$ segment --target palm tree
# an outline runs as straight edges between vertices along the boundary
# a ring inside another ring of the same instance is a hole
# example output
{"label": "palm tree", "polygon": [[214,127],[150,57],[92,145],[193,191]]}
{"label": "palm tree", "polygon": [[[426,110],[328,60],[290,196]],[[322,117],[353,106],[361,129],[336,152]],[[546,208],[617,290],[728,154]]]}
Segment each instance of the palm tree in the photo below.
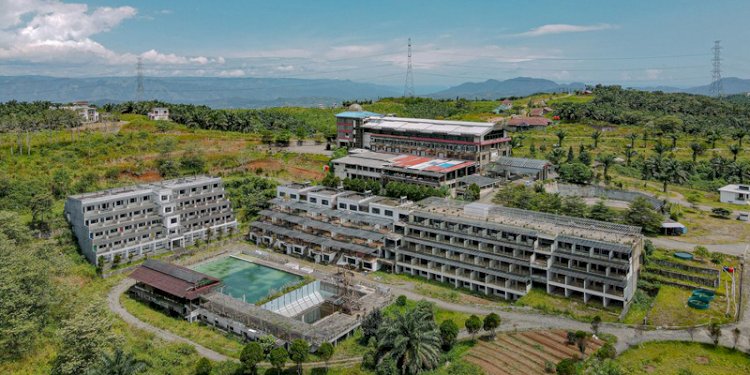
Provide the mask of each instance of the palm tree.
{"label": "palm tree", "polygon": [[594,144],[594,145],[595,150],[598,146],[598,142],[602,134],[603,133],[599,130],[595,130],[591,135],[592,140],[593,138]]}
{"label": "palm tree", "polygon": [[658,173],[656,174],[656,178],[663,183],[663,192],[667,192],[668,183],[670,182],[679,184],[685,182],[688,178],[687,174],[678,161],[673,158],[662,159],[660,164]]}
{"label": "palm tree", "polygon": [[703,145],[697,142],[693,142],[689,145],[692,151],[692,162],[696,162],[697,157],[703,153],[705,149],[704,149]]}
{"label": "palm tree", "polygon": [[132,353],[126,353],[120,348],[116,348],[112,355],[105,353],[100,359],[98,363],[93,366],[87,373],[87,375],[129,375],[141,373],[146,367],[146,363],[135,358]]}
{"label": "palm tree", "polygon": [[732,153],[733,157],[733,161],[735,161],[736,163],[738,153],[741,151],[741,147],[737,144],[733,144],[729,146],[729,151]]}
{"label": "palm tree", "polygon": [[670,139],[671,137],[672,143],[671,149],[676,149],[676,144],[679,137],[676,133],[670,133],[669,135]]}
{"label": "palm tree", "polygon": [[635,147],[635,142],[638,137],[639,136],[635,133],[630,133],[627,137],[630,141],[630,147],[634,149]]}
{"label": "palm tree", "polygon": [[742,129],[738,129],[732,136],[733,139],[738,141],[739,147],[742,147],[743,138],[748,135],[748,132],[746,130]]}
{"label": "palm tree", "polygon": [[615,159],[616,159],[615,155],[611,154],[600,154],[597,159],[602,165],[603,167],[603,175],[605,179],[608,177],[608,171],[611,165],[615,163]]}
{"label": "palm tree", "polygon": [[653,150],[661,157],[665,152],[669,150],[669,147],[668,147],[664,145],[660,142],[657,142],[654,147]]}
{"label": "palm tree", "polygon": [[646,148],[648,147],[647,143],[649,138],[649,135],[648,131],[644,131],[642,135],[642,138],[644,142],[644,146],[642,147]]}
{"label": "palm tree", "polygon": [[632,157],[636,156],[637,155],[637,151],[633,149],[632,145],[627,145],[626,148],[625,154],[626,158],[626,162],[627,166],[630,166]]}
{"label": "palm tree", "polygon": [[562,147],[562,143],[565,138],[567,134],[564,130],[558,130],[555,134],[557,137],[559,141],[558,142],[558,147]]}
{"label": "palm tree", "polygon": [[433,318],[431,316],[432,312],[427,309],[414,308],[402,313],[397,314],[391,321],[381,326],[379,333],[379,352],[383,354],[379,362],[389,358],[394,361],[402,374],[416,374],[422,371],[436,368],[439,361],[441,340],[440,335]]}
{"label": "palm tree", "polygon": [[716,141],[717,141],[722,138],[720,134],[714,130],[706,134],[706,138],[707,142],[711,144],[711,148],[714,149],[716,148]]}

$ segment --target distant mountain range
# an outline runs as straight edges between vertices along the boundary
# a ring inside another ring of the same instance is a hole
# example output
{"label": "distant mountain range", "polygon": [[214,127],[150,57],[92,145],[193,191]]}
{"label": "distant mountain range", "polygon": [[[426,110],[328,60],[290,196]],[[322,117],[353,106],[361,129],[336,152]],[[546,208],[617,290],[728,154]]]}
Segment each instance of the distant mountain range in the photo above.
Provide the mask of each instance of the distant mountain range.
{"label": "distant mountain range", "polygon": [[[166,102],[208,105],[215,108],[253,108],[279,106],[329,106],[345,100],[363,100],[402,95],[399,88],[369,83],[354,82],[349,80],[314,79],[255,78],[182,77],[145,77],[143,99],[158,99]],[[46,100],[54,102],[66,102],[85,100],[97,104],[134,100],[136,92],[136,79],[131,77],[69,78],[39,76],[0,76],[0,102],[15,100],[23,101]],[[481,82],[468,82],[424,96],[434,98],[496,99],[513,96],[525,96],[541,92],[557,92],[583,89],[586,85],[582,83],[561,84],[545,79],[520,77],[501,81],[492,79]],[[728,95],[750,92],[750,79],[732,78],[722,79],[724,93]],[[710,85],[689,88],[680,88],[667,86],[641,87],[636,89],[651,91],[682,92],[705,95],[711,95]]]}
{"label": "distant mountain range", "polygon": [[[193,104],[204,104],[216,108],[247,108],[277,106],[308,106],[329,105],[346,100],[358,99],[362,100],[399,95],[399,91],[391,87],[367,83],[362,83],[345,80],[319,79],[242,78],[192,77],[145,77],[143,99],[157,99],[167,102]],[[132,77],[68,78],[40,76],[0,76],[0,102],[12,100],[24,101],[47,100],[54,102],[66,102],[85,100],[96,104],[134,100],[136,96],[136,79]]]}
{"label": "distant mountain range", "polygon": [[492,79],[482,82],[467,82],[427,96],[442,99],[461,97],[469,99],[475,98],[492,100],[504,97],[515,96],[527,96],[535,93],[546,92],[558,92],[584,89],[586,84],[582,83],[559,84],[551,80],[525,77],[520,77],[501,81]]}

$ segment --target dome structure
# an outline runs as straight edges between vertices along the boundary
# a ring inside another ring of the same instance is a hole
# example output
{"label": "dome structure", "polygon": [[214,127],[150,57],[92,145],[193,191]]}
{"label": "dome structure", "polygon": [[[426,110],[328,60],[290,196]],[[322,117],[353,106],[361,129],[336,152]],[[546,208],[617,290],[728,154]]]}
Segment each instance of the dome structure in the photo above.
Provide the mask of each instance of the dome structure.
{"label": "dome structure", "polygon": [[362,112],[363,110],[362,106],[360,104],[354,103],[348,106],[348,111],[357,112]]}

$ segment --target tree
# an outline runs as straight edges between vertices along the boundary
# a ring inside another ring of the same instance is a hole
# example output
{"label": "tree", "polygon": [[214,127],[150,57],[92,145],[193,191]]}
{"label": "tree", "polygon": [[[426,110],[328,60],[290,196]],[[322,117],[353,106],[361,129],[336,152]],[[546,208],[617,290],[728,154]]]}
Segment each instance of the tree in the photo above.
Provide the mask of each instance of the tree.
{"label": "tree", "polygon": [[206,168],[206,162],[205,158],[202,153],[194,149],[191,149],[186,152],[182,156],[179,163],[180,167],[184,172],[188,174],[197,175],[205,172]]}
{"label": "tree", "polygon": [[556,369],[556,375],[576,375],[577,370],[576,369],[576,361],[570,358],[564,358],[557,364]]}
{"label": "tree", "polygon": [[729,146],[729,150],[730,152],[733,156],[733,161],[736,162],[737,160],[737,156],[738,154],[742,149],[739,145],[735,144],[733,144]]}
{"label": "tree", "polygon": [[405,295],[399,295],[396,300],[395,303],[396,305],[401,307],[406,306],[407,298]]}
{"label": "tree", "polygon": [[629,206],[629,208],[624,217],[624,222],[627,224],[642,227],[645,234],[655,234],[659,233],[663,219],[661,215],[653,209],[650,203],[644,197],[637,197]]}
{"label": "tree", "polygon": [[281,370],[289,359],[289,355],[287,351],[282,347],[277,347],[272,350],[269,354],[269,361],[274,368],[275,368],[277,373],[281,373]]}
{"label": "tree", "polygon": [[302,339],[296,339],[292,341],[289,350],[289,355],[290,359],[296,363],[297,367],[297,371],[299,375],[303,374],[302,373],[302,363],[306,360],[309,355],[310,349],[310,345],[306,340]]}
{"label": "tree", "polygon": [[179,172],[178,163],[175,161],[166,157],[161,157],[155,160],[157,170],[162,178],[173,178],[179,176]]}
{"label": "tree", "polygon": [[402,374],[416,374],[422,371],[429,370],[436,368],[439,362],[441,339],[430,309],[416,308],[397,314],[384,325],[379,333],[378,352],[382,353],[381,362],[389,357],[396,363]]}
{"label": "tree", "polygon": [[653,123],[660,136],[668,134],[675,133],[683,124],[683,120],[676,116],[672,115],[667,115],[657,118]]}
{"label": "tree", "polygon": [[566,163],[570,163],[574,161],[575,159],[575,155],[572,146],[569,146],[568,155],[567,153]]}
{"label": "tree", "polygon": [[560,148],[554,148],[546,155],[547,159],[555,165],[560,165],[560,164],[562,160],[565,155],[565,152]]}
{"label": "tree", "polygon": [[696,142],[691,142],[690,144],[690,148],[692,152],[692,162],[696,162],[698,156],[702,155],[703,154],[705,150],[704,146],[700,143]]}
{"label": "tree", "polygon": [[204,357],[202,357],[197,361],[193,374],[196,375],[209,375],[211,374],[212,366],[211,361]]}
{"label": "tree", "polygon": [[567,331],[566,336],[566,341],[567,345],[571,345],[575,344],[575,331]]}
{"label": "tree", "polygon": [[326,367],[328,367],[328,361],[330,360],[334,353],[335,348],[332,344],[328,342],[323,342],[320,346],[316,352],[317,356],[326,363]]}
{"label": "tree", "polygon": [[245,374],[257,374],[257,365],[265,359],[265,354],[260,344],[256,342],[250,342],[244,346],[242,351],[240,355],[240,361],[244,368]]}
{"label": "tree", "polygon": [[465,322],[465,327],[467,330],[472,336],[472,340],[476,339],[475,338],[475,334],[482,328],[482,321],[479,317],[475,315],[471,315]]}
{"label": "tree", "polygon": [[563,144],[563,140],[564,140],[567,134],[564,130],[560,129],[562,130],[558,130],[555,134],[558,139],[558,147],[561,148]]}
{"label": "tree", "polygon": [[707,142],[711,144],[711,148],[714,149],[716,148],[716,142],[722,138],[721,134],[718,132],[714,130],[712,130],[706,134],[705,138]]}
{"label": "tree", "polygon": [[598,335],[599,333],[599,328],[602,322],[601,316],[597,315],[592,318],[591,324],[591,328],[594,335]]}
{"label": "tree", "polygon": [[400,375],[401,373],[398,368],[396,362],[391,358],[386,358],[378,365],[376,371],[376,375]]}
{"label": "tree", "polygon": [[596,355],[598,358],[602,360],[607,359],[613,359],[615,358],[617,354],[616,349],[612,343],[608,342],[607,341],[604,345],[597,350]]}
{"label": "tree", "polygon": [[448,351],[452,348],[456,341],[459,333],[459,328],[455,322],[451,319],[447,319],[442,322],[439,327],[442,345],[443,350]]}
{"label": "tree", "polygon": [[608,207],[606,205],[603,199],[599,199],[589,210],[589,214],[588,217],[595,220],[606,221],[610,222],[614,220],[616,214]]}
{"label": "tree", "polygon": [[55,296],[55,288],[50,279],[50,270],[52,266],[46,253],[39,247],[31,243],[31,237],[28,227],[19,221],[18,215],[0,210],[0,297],[0,357],[0,361],[19,358],[31,350],[45,323]]}
{"label": "tree", "polygon": [[276,339],[271,335],[265,335],[260,337],[257,341],[263,350],[264,356],[268,356],[272,350],[276,347]]}
{"label": "tree", "polygon": [[475,183],[471,183],[467,188],[464,194],[464,199],[468,201],[475,201],[479,199],[480,197],[480,190],[479,186]]}
{"label": "tree", "polygon": [[365,342],[372,337],[376,337],[378,331],[383,321],[383,316],[381,310],[376,308],[368,313],[364,318],[361,324],[362,331]]}
{"label": "tree", "polygon": [[616,156],[612,154],[600,154],[597,159],[602,165],[603,167],[603,175],[606,180],[608,176],[608,171],[611,165],[615,163]]}
{"label": "tree", "polygon": [[627,137],[630,141],[630,148],[633,149],[635,148],[635,142],[638,137],[638,134],[634,133],[630,133]]}
{"label": "tree", "polygon": [[678,134],[674,133],[670,133],[669,136],[672,141],[671,148],[672,150],[676,149],[676,145],[677,141],[679,138]]}
{"label": "tree", "polygon": [[128,375],[137,374],[143,372],[146,367],[146,363],[140,360],[137,360],[132,353],[126,353],[119,347],[115,349],[114,354],[103,353],[99,360],[90,370],[85,373],[88,375]]}
{"label": "tree", "polygon": [[631,165],[631,161],[633,157],[634,157],[638,154],[636,150],[635,150],[629,145],[627,145],[626,148],[625,152],[626,160],[626,165],[629,166]]}
{"label": "tree", "polygon": [[664,145],[660,142],[658,142],[654,145],[653,149],[656,154],[661,157],[662,156],[669,150],[669,147],[668,147]]}
{"label": "tree", "polygon": [[598,148],[598,142],[602,134],[603,133],[599,130],[595,130],[591,135],[592,140],[593,138],[594,143],[593,147],[594,149]]}
{"label": "tree", "polygon": [[560,213],[567,216],[578,217],[582,218],[587,216],[588,207],[585,202],[581,197],[577,196],[567,196],[562,199],[562,204],[561,208]]}
{"label": "tree", "polygon": [[115,340],[112,331],[112,323],[103,308],[95,303],[91,303],[63,322],[59,332],[61,344],[57,356],[52,363],[52,375],[74,375],[85,373],[100,357],[105,351],[107,346]]}
{"label": "tree", "polygon": [[714,346],[718,346],[719,340],[722,334],[721,330],[721,326],[717,323],[713,321],[707,328],[708,333],[712,340],[714,344]]}
{"label": "tree", "polygon": [[658,169],[655,174],[656,179],[663,183],[663,192],[667,193],[668,184],[673,183],[680,184],[685,182],[688,178],[687,173],[679,162],[673,158],[667,158],[660,161]]}
{"label": "tree", "polygon": [[740,148],[742,147],[742,143],[744,138],[748,135],[748,131],[744,129],[737,129],[732,135],[733,139],[738,141],[738,144]]}
{"label": "tree", "polygon": [[500,326],[501,320],[499,316],[495,313],[491,313],[486,315],[483,322],[483,329],[490,333],[491,337],[495,338],[495,330]]}
{"label": "tree", "polygon": [[567,182],[578,184],[588,184],[593,177],[593,172],[589,167],[582,163],[575,162],[573,163],[568,163],[561,165],[558,172],[561,180]]}
{"label": "tree", "polygon": [[321,185],[333,188],[335,188],[339,187],[340,183],[341,183],[340,178],[336,176],[333,172],[328,172],[325,177],[321,180]]}
{"label": "tree", "polygon": [[578,160],[581,163],[587,166],[590,166],[592,161],[592,157],[591,157],[590,153],[583,148],[582,147],[579,151]]}

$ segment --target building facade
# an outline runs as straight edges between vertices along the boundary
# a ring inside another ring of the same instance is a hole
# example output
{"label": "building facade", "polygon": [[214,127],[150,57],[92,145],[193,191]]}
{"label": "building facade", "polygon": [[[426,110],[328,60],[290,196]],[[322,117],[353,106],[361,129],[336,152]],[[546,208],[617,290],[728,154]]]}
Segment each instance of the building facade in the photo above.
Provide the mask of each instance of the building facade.
{"label": "building facade", "polygon": [[350,107],[349,111],[343,112],[336,115],[336,120],[337,136],[336,143],[338,147],[357,148],[363,148],[362,125],[368,118],[383,116],[376,113],[361,110],[361,107],[355,108]]}
{"label": "building facade", "polygon": [[62,109],[71,110],[79,114],[81,118],[83,123],[91,123],[100,121],[100,116],[96,108],[89,105],[88,102],[82,101],[80,102],[75,102],[68,106],[64,106],[60,108]]}
{"label": "building facade", "polygon": [[360,149],[355,149],[347,156],[333,160],[333,166],[334,174],[342,180],[346,178],[373,179],[380,181],[384,185],[391,181],[401,182],[438,188],[445,186],[449,188],[455,188],[459,179],[463,177],[475,174],[478,170],[474,161],[439,159],[409,155],[399,155],[373,152]]}
{"label": "building facade", "polygon": [[742,205],[746,205],[750,204],[750,185],[734,184],[730,184],[719,189],[720,195],[720,201],[726,203],[738,204]]}
{"label": "building facade", "polygon": [[148,254],[162,252],[180,248],[193,244],[196,240],[219,236],[234,230],[237,226],[230,203],[226,196],[221,179],[205,176],[197,176],[82,194],[69,197],[65,203],[64,214],[77,238],[81,250],[90,262],[96,264],[101,260],[111,263],[117,256],[123,260]]}
{"label": "building facade", "polygon": [[[479,203],[467,203],[441,198],[428,198],[417,203],[325,188],[297,185],[291,197],[289,187],[280,188],[271,208],[261,213],[261,219],[251,224],[251,239],[289,254],[324,263],[331,263],[369,271],[386,268],[398,273],[408,273],[486,294],[515,300],[535,288],[567,297],[576,296],[587,302],[596,301],[606,306],[615,305],[624,306],[631,300],[635,291],[643,242],[640,228],[636,227],[509,208]],[[317,196],[313,202],[314,192],[325,192],[329,205],[323,205]]]}
{"label": "building facade", "polygon": [[377,152],[401,154],[408,154],[443,159],[457,159],[475,162],[480,170],[487,164],[502,156],[508,155],[510,151],[510,140],[502,123],[455,121],[390,117],[373,117],[366,120],[362,126],[362,147]]}
{"label": "building facade", "polygon": [[152,108],[150,112],[148,112],[148,116],[149,120],[168,121],[170,120],[169,115],[169,110],[168,108],[160,107],[154,107],[156,108]]}

